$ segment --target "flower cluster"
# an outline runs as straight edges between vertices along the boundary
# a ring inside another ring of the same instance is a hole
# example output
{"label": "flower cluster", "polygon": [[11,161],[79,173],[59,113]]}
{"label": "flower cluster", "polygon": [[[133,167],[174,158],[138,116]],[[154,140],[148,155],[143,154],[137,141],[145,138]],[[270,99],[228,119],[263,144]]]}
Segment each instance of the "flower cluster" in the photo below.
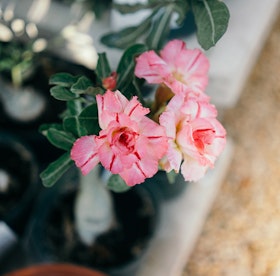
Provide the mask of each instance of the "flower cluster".
{"label": "flower cluster", "polygon": [[103,80],[103,85],[107,90],[103,95],[99,94],[96,97],[98,112],[98,122],[101,129],[97,135],[86,135],[79,138],[75,141],[71,150],[71,158],[80,169],[85,176],[99,163],[113,174],[119,174],[129,187],[139,184],[156,174],[159,169],[169,172],[173,170],[177,173],[182,173],[186,181],[196,181],[203,177],[209,167],[213,167],[217,157],[221,154],[226,142],[226,131],[217,119],[217,110],[210,102],[210,98],[204,93],[208,80],[209,61],[200,49],[191,50],[186,48],[185,42],[178,40],[173,40],[168,42],[164,48],[158,54],[152,50],[146,51],[137,56],[134,73],[137,78],[145,80],[156,87],[154,100],[150,108],[143,105],[135,95],[130,100],[118,90],[114,90],[116,77],[115,73]]}

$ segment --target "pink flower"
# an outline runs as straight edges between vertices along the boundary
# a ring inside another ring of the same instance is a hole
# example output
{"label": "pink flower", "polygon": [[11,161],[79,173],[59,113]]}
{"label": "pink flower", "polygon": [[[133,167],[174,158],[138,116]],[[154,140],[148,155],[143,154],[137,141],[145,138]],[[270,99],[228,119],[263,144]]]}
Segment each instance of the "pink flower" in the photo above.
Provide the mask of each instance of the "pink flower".
{"label": "pink flower", "polygon": [[129,186],[141,183],[147,178],[151,177],[158,171],[158,163],[167,150],[168,144],[164,128],[145,116],[149,112],[149,108],[144,108],[135,96],[129,101],[118,91],[113,92],[108,89],[105,95],[96,95],[99,115],[99,122],[101,130],[98,136],[94,135],[86,136],[80,138],[75,142],[71,151],[71,157],[75,162],[77,167],[79,167],[84,175],[88,173],[92,169],[100,162],[103,166],[114,174],[119,174]]}
{"label": "pink flower", "polygon": [[226,142],[226,131],[216,118],[217,114],[217,111],[215,107],[206,101],[198,101],[193,98],[189,98],[175,95],[171,100],[167,106],[166,111],[163,112],[159,119],[161,125],[165,127],[169,141],[169,147],[166,155],[161,161],[161,166],[168,172],[174,169],[177,173],[180,170],[186,181],[196,181],[203,177],[209,167],[213,167],[216,159],[222,151]]}
{"label": "pink flower", "polygon": [[172,40],[165,45],[159,56],[153,51],[143,52],[136,60],[135,75],[139,78],[144,78],[148,83],[157,84],[163,83],[169,87],[174,94],[182,94],[191,93],[208,100],[208,96],[203,93],[208,83],[208,78],[209,62],[205,55],[198,49],[191,50],[186,48],[185,42],[178,40]]}

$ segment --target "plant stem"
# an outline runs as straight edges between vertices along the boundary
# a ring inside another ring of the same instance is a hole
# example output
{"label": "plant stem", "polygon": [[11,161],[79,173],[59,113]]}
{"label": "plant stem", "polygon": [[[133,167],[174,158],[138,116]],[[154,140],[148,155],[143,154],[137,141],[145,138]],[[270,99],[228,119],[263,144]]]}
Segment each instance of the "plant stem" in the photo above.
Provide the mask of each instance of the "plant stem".
{"label": "plant stem", "polygon": [[90,245],[93,243],[98,235],[110,229],[113,224],[114,220],[114,214],[113,210],[112,197],[110,191],[106,188],[105,184],[100,177],[99,172],[99,168],[97,165],[89,174],[85,176],[81,176],[80,189],[76,199],[74,213],[75,211],[75,217],[76,229],[81,239],[85,244]]}

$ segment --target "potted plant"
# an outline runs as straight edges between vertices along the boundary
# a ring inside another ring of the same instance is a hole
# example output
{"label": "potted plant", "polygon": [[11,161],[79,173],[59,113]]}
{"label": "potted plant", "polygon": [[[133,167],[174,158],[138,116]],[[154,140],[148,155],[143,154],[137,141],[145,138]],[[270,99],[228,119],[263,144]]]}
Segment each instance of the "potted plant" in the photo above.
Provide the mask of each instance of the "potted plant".
{"label": "potted plant", "polygon": [[[130,195],[142,188],[152,196],[160,191],[153,183],[160,174],[166,175],[165,180],[171,183],[176,182],[178,174],[186,181],[196,181],[204,176],[209,167],[213,167],[217,157],[221,154],[226,142],[226,131],[218,120],[216,107],[211,104],[209,96],[205,94],[208,78],[209,61],[201,49],[188,49],[184,41],[176,39],[167,41],[170,20],[173,13],[179,14],[178,23],[182,22],[187,11],[193,11],[198,31],[198,39],[205,50],[213,46],[226,30],[228,11],[224,3],[216,0],[206,1],[190,1],[151,1],[142,5],[117,5],[122,12],[130,12],[149,7],[153,9],[152,15],[137,26],[106,35],[101,40],[108,45],[125,48],[117,67],[112,69],[105,53],[100,53],[95,71],[97,78],[93,81],[85,76],[76,76],[66,72],[53,75],[50,79],[52,96],[58,100],[67,102],[67,107],[61,118],[61,123],[41,125],[40,130],[52,144],[65,152],[61,157],[51,163],[41,174],[42,183],[48,187],[52,186],[70,173],[75,175],[67,179],[66,187],[79,186],[75,193],[65,198],[75,207],[66,207],[75,231],[70,233],[70,238],[77,237],[81,243],[74,251],[80,255],[91,250],[97,252],[94,245],[102,239],[103,235],[119,227],[123,228],[118,219],[120,215],[116,209],[119,204],[129,202]],[[127,275],[114,268],[115,262],[110,269],[104,262],[100,267],[96,260],[102,255],[96,254],[85,265],[99,268],[113,275]],[[44,208],[48,214],[46,218],[61,222],[60,211],[55,211],[53,217],[49,210],[57,204],[47,201]],[[58,195],[62,186],[59,183],[52,188]],[[121,192],[117,197],[128,196],[125,200],[116,201],[114,195]],[[35,223],[31,226],[30,239],[35,235],[34,227]],[[71,253],[68,261],[79,262],[77,258],[71,259]],[[57,248],[46,254],[55,255]],[[64,201],[59,198],[57,205]],[[78,174],[73,165],[79,169]],[[125,237],[131,236],[126,232]]]}

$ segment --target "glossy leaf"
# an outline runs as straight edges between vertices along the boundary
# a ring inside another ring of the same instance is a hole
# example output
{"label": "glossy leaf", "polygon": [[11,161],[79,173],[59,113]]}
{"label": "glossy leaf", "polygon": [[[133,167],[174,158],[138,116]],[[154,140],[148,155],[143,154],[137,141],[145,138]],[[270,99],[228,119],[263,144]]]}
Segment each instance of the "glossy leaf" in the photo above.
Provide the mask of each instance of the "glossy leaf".
{"label": "glossy leaf", "polygon": [[40,174],[41,179],[44,186],[49,187],[53,186],[60,178],[73,164],[73,160],[71,160],[69,152],[66,152],[60,157],[55,161],[49,164],[47,168]]}
{"label": "glossy leaf", "polygon": [[81,76],[77,81],[77,82],[72,85],[70,90],[71,90],[72,93],[83,94],[87,93],[87,91],[90,91],[93,86],[92,82],[86,77],[85,76]]}
{"label": "glossy leaf", "polygon": [[96,135],[99,133],[100,129],[98,119],[98,113],[97,104],[91,104],[84,109],[78,117],[79,122],[82,128],[86,131],[86,135],[90,135],[94,134]]}
{"label": "glossy leaf", "polygon": [[191,0],[193,13],[197,27],[197,37],[198,41],[202,47],[206,50],[214,46],[223,35],[227,29],[229,18],[229,12],[227,7],[222,1],[216,0],[201,0],[199,1],[195,0]]}
{"label": "glossy leaf", "polygon": [[58,131],[63,130],[63,128],[62,124],[54,123],[46,124],[48,123],[44,124],[43,124],[39,126],[39,132],[43,134],[45,136],[47,135],[47,131],[51,128],[58,130]]}
{"label": "glossy leaf", "polygon": [[72,100],[74,101],[69,101],[67,102],[67,106],[68,116],[75,116],[80,114],[82,110],[82,102],[79,100]]}
{"label": "glossy leaf", "polygon": [[124,192],[130,189],[131,187],[126,184],[125,182],[119,175],[115,174],[113,175],[111,175],[107,183],[107,187],[111,190],[118,193]]}
{"label": "glossy leaf", "polygon": [[78,117],[79,116],[72,116],[64,118],[63,123],[64,128],[66,132],[69,132],[73,134],[76,138],[87,135],[87,131],[85,127],[81,125],[80,121]]}
{"label": "glossy leaf", "polygon": [[50,142],[52,144],[58,148],[62,149],[67,151],[71,149],[76,139],[71,133],[60,130],[58,130],[54,128],[50,128],[47,132],[47,136],[46,136]]}
{"label": "glossy leaf", "polygon": [[105,53],[99,53],[98,56],[98,60],[96,68],[96,72],[98,77],[99,77],[100,81],[105,78],[109,76],[111,73],[112,72],[110,66],[109,62]]}
{"label": "glossy leaf", "polygon": [[79,76],[74,76],[68,73],[58,73],[53,75],[52,75],[49,80],[49,84],[62,86],[66,87],[70,87],[78,80]]}
{"label": "glossy leaf", "polygon": [[132,83],[134,78],[135,58],[139,55],[149,49],[143,44],[135,44],[127,49],[122,56],[117,69],[118,78],[117,83],[117,87],[121,92],[127,96],[127,89],[131,84]]}
{"label": "glossy leaf", "polygon": [[73,100],[77,98],[78,98],[78,96],[70,91],[68,88],[61,86],[55,86],[51,88],[50,91],[51,94],[55,99],[65,101]]}

